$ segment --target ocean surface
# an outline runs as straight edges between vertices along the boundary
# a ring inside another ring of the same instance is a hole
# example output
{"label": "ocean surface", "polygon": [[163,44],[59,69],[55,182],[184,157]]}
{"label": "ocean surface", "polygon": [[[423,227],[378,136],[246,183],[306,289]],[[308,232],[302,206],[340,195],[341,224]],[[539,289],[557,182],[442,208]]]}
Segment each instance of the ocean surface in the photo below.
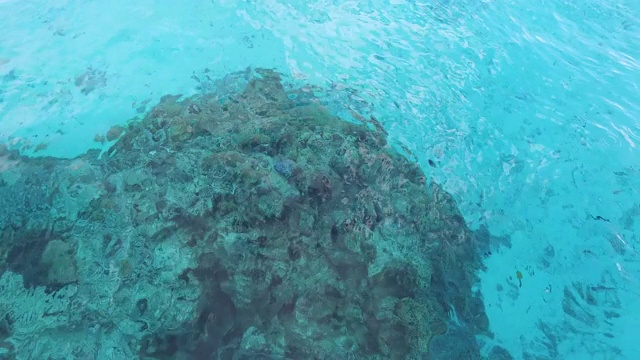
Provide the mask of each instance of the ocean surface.
{"label": "ocean surface", "polygon": [[[500,245],[485,256],[475,289],[481,292],[492,335],[479,343],[484,350],[499,344],[515,359],[639,359],[637,332],[640,325],[640,259],[637,252],[640,235],[640,2],[626,0],[540,1],[403,0],[341,1],[330,0],[190,1],[0,0],[0,142],[26,156],[71,159],[93,148],[105,153],[111,144],[95,137],[146,113],[166,94],[193,95],[206,90],[207,81],[250,68],[273,68],[298,82],[347,92],[344,104],[368,117],[372,114],[387,129],[391,142],[404,149],[434,180],[453,196],[471,231],[488,231]],[[0,304],[7,307],[12,293],[4,291]],[[349,111],[336,105],[332,112],[348,117]],[[0,172],[10,166],[7,159],[0,161]]]}

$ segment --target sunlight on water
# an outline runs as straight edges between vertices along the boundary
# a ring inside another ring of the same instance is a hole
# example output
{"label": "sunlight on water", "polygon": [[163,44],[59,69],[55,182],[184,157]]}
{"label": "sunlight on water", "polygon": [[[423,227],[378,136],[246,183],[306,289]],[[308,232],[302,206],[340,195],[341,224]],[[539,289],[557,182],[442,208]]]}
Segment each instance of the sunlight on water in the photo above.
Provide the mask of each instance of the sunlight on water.
{"label": "sunlight on water", "polygon": [[[446,0],[296,1],[195,1],[168,5],[155,1],[19,1],[0,1],[0,170],[2,187],[32,191],[22,183],[33,166],[43,165],[24,156],[56,156],[54,168],[83,169],[87,190],[74,189],[72,199],[89,204],[103,176],[120,178],[112,162],[124,161],[114,151],[149,150],[145,138],[164,142],[141,124],[140,136],[125,150],[120,136],[133,133],[128,127],[152,116],[167,93],[189,97],[215,93],[221,103],[244,91],[255,68],[272,68],[283,74],[282,87],[296,106],[316,106],[347,121],[365,122],[372,129],[384,128],[393,149],[419,164],[426,177],[451,194],[475,240],[475,249],[484,264],[470,291],[480,290],[492,336],[476,333],[478,349],[489,358],[544,359],[635,359],[640,353],[634,331],[640,324],[637,288],[640,272],[636,249],[640,232],[640,88],[640,6],[632,1],[543,1],[539,2]],[[10,239],[26,237],[21,221],[29,212],[2,216],[2,255],[8,257]],[[3,265],[4,285],[12,289],[0,298],[0,308],[16,313],[12,292],[27,292],[10,272],[25,272],[22,266]],[[24,328],[6,329],[0,323],[0,350],[17,346],[25,333],[38,332],[38,321]],[[159,182],[174,157],[187,159],[183,148],[168,147],[150,152],[167,157],[153,171]],[[227,110],[191,100],[174,108],[194,116],[206,109],[214,119]],[[447,322],[450,336],[470,333],[464,315],[453,312]],[[166,249],[145,243],[145,266],[159,267]],[[56,239],[58,229],[46,222],[46,242],[72,241],[79,262],[83,241]],[[267,179],[290,173],[288,159],[273,158],[279,169]],[[112,276],[121,263],[101,259],[102,270]],[[78,228],[91,235],[82,211],[78,207]],[[33,199],[20,199],[17,203],[42,201],[47,197],[35,190]],[[111,276],[118,289],[135,286]],[[199,134],[194,124],[181,127],[187,134]],[[96,358],[128,358],[96,351]],[[244,344],[250,331],[228,325],[229,334],[246,330]],[[266,97],[264,101],[290,106],[288,101]],[[81,273],[75,285],[85,299]],[[48,219],[70,218],[53,210]],[[64,163],[83,155],[82,165]],[[55,326],[89,326],[86,321]],[[194,320],[190,314],[174,314],[176,318]],[[106,326],[107,321],[94,320],[91,326]],[[451,358],[458,355],[441,353],[433,358]],[[152,185],[132,180],[130,187]],[[446,343],[434,341],[434,348],[447,348]],[[173,165],[189,174],[189,165]],[[117,335],[107,337],[119,349]],[[56,343],[54,334],[41,344]],[[15,200],[0,199],[0,204],[15,204]],[[21,261],[35,255],[26,251]],[[98,206],[113,206],[113,199]]]}

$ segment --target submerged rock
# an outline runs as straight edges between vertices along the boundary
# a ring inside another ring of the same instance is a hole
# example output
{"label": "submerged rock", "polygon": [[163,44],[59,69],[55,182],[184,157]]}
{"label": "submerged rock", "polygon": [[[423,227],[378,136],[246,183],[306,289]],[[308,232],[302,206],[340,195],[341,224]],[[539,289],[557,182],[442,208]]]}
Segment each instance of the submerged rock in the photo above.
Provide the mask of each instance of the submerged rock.
{"label": "submerged rock", "polygon": [[[239,77],[244,85],[237,92],[209,93],[178,101],[178,97],[167,96],[140,121],[132,122],[100,161],[94,151],[73,160],[21,158],[0,175],[0,203],[22,206],[0,217],[0,248],[4,259],[0,284],[12,284],[16,294],[2,294],[3,305],[11,309],[19,301],[30,301],[35,305],[27,311],[40,320],[28,322],[19,309],[12,311],[12,329],[2,340],[15,342],[15,349],[35,359],[67,355],[57,344],[72,344],[74,355],[95,354],[98,358],[253,359],[417,359],[429,355],[432,339],[447,334],[452,312],[456,317],[456,329],[465,325],[471,335],[489,330],[479,294],[473,293],[474,273],[480,265],[472,243],[473,238],[450,195],[433,183],[428,184],[423,171],[391,148],[381,127],[342,121],[314,102],[291,102],[299,89],[285,90],[278,73],[258,68],[250,77],[246,71]],[[480,357],[472,335],[463,337],[465,355]],[[31,187],[41,189],[35,204],[25,195]],[[25,216],[32,208],[44,214],[45,221]],[[73,286],[73,296],[57,297],[55,291],[67,291]],[[41,320],[50,311],[44,303],[61,310]],[[17,342],[37,334],[28,344]],[[221,81],[229,84],[235,74]],[[24,288],[44,289],[35,293]],[[101,341],[90,341],[99,333]],[[106,337],[113,343],[104,347]]]}

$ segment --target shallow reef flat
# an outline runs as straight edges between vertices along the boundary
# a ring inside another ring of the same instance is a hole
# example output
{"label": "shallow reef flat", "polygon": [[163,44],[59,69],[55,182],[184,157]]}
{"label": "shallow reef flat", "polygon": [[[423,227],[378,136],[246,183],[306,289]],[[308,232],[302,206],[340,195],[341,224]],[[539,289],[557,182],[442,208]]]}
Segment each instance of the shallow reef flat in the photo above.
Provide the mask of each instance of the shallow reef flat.
{"label": "shallow reef flat", "polygon": [[110,130],[104,138],[115,141],[106,153],[91,151],[75,159],[29,158],[5,147],[0,148],[0,311],[0,346],[6,359],[397,359],[480,358],[475,335],[490,334],[480,295],[474,291],[475,273],[481,266],[473,237],[451,196],[430,180],[420,168],[393,149],[380,122],[357,115],[351,122],[332,115],[308,87],[286,89],[279,73],[265,69],[253,69],[222,78],[212,91],[191,97],[165,96],[144,118]]}

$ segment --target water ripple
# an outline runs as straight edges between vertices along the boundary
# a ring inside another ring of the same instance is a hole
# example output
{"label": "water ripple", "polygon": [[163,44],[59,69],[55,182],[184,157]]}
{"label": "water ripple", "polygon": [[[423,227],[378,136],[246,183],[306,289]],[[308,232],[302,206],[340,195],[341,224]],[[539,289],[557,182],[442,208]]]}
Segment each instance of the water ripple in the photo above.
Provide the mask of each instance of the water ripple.
{"label": "water ripple", "polygon": [[[640,44],[638,25],[640,11],[635,3],[549,1],[535,2],[449,1],[419,2],[397,1],[342,2],[322,1],[300,4],[272,0],[253,4],[241,10],[245,20],[269,29],[284,39],[292,70],[310,81],[323,82],[339,73],[352,84],[358,84],[394,136],[406,143],[426,168],[428,159],[437,159],[443,166],[430,174],[455,194],[471,225],[487,224],[493,233],[511,236],[517,249],[489,264],[490,273],[483,277],[487,305],[503,309],[490,315],[493,328],[503,345],[516,353],[554,332],[566,348],[585,341],[585,337],[536,328],[535,323],[542,317],[559,329],[568,324],[554,319],[561,318],[562,310],[546,304],[512,302],[487,289],[499,283],[493,277],[526,263],[538,266],[537,250],[551,245],[567,259],[562,263],[555,263],[531,280],[539,286],[526,294],[537,300],[551,281],[561,290],[564,282],[579,281],[582,266],[579,257],[585,245],[606,253],[608,242],[601,242],[602,235],[640,232],[640,224],[622,222],[623,214],[637,206],[637,197],[620,198],[619,193],[637,194],[638,179],[620,175],[640,168],[636,147],[640,125],[637,117],[640,101],[638,64]],[[607,213],[617,224],[614,229],[585,231],[587,214]],[[524,324],[518,334],[528,333],[527,341],[516,337],[508,321],[500,319],[505,312],[514,312]],[[592,266],[590,274],[619,272],[614,262],[604,259]],[[632,354],[636,346],[602,337],[598,344],[610,343]],[[310,13],[324,12],[321,25],[307,20]],[[627,264],[624,271],[640,273],[640,267]],[[631,333],[618,329],[617,334],[622,340]],[[633,299],[627,299],[626,311],[632,312]]]}

